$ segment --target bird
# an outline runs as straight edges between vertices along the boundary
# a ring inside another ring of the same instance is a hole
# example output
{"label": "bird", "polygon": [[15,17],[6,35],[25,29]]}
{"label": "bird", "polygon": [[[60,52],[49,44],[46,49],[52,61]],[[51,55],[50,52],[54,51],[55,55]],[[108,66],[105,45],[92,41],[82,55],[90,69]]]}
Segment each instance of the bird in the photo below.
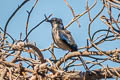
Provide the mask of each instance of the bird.
{"label": "bird", "polygon": [[71,52],[76,51],[78,50],[77,45],[74,40],[71,34],[71,32],[65,29],[63,24],[62,19],[54,17],[54,18],[49,19],[51,20],[47,20],[47,22],[50,22],[52,27],[52,37],[54,42],[57,46],[58,47],[64,50],[67,50]]}
{"label": "bird", "polygon": [[[52,27],[52,37],[55,44],[60,48],[64,50],[68,50],[70,52],[78,51],[78,49],[77,45],[74,40],[70,32],[71,31],[69,31],[65,29],[63,24],[62,19],[54,17],[55,18],[51,18],[49,21],[47,18],[47,22],[50,22]],[[84,68],[85,66],[86,71],[90,71],[89,70],[82,57],[80,55],[79,57],[80,59],[83,64]]]}

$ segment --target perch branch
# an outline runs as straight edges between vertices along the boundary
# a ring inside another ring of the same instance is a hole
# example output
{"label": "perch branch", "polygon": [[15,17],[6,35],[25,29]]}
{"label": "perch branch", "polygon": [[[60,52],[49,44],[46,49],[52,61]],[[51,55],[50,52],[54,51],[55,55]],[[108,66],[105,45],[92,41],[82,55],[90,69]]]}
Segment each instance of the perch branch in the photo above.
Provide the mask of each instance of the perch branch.
{"label": "perch branch", "polygon": [[96,51],[89,51],[77,52],[73,52],[68,54],[64,57],[57,61],[56,66],[59,67],[63,62],[68,60],[69,59],[73,57],[82,56],[95,55],[101,55],[101,56],[105,54],[108,55],[112,55],[116,53],[116,52],[119,53],[120,53],[120,50],[118,48],[117,50],[107,51],[98,52]]}

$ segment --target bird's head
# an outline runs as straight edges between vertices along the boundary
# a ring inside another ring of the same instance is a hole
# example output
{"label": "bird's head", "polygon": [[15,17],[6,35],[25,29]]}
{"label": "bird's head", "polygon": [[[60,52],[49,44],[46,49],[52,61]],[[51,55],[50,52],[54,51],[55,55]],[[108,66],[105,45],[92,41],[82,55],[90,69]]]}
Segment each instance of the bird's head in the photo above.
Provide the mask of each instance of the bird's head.
{"label": "bird's head", "polygon": [[60,27],[61,29],[64,28],[62,21],[62,19],[58,18],[53,18],[49,20],[46,21],[49,22],[50,22],[53,28],[54,27]]}
{"label": "bird's head", "polygon": [[46,21],[49,22],[52,24],[62,24],[62,20],[59,18],[53,18],[49,20]]}

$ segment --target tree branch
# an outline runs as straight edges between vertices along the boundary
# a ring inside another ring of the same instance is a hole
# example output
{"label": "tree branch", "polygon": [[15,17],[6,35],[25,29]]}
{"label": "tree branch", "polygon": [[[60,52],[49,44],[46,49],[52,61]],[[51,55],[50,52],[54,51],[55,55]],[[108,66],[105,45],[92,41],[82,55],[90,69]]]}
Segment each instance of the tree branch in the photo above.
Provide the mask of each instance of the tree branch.
{"label": "tree branch", "polygon": [[[119,52],[120,54],[120,50],[118,48],[117,50],[105,51],[100,52],[96,51],[88,51],[78,52],[74,52],[70,53],[63,57],[59,60],[57,61],[56,66],[59,67],[63,62],[68,60],[69,59],[73,57],[82,56],[96,55],[102,56],[102,55],[106,54],[107,55],[115,55],[113,54],[118,53],[116,54],[117,56]],[[103,53],[104,53],[105,54],[103,54]]]}

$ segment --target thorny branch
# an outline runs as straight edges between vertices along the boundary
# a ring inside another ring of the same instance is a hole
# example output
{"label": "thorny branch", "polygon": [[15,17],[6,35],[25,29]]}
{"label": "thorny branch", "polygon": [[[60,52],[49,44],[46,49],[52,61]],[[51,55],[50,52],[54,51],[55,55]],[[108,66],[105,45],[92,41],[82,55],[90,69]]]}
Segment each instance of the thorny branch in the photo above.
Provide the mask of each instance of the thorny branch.
{"label": "thorny branch", "polygon": [[[94,12],[94,9],[99,3],[95,0],[91,6],[89,6],[89,0],[86,1],[86,8],[84,12],[80,14],[76,15],[75,14],[73,8],[64,0],[64,1],[66,5],[71,11],[73,15],[73,19],[65,26],[65,28],[69,27],[73,22],[78,21],[80,17],[88,16],[88,18],[90,22],[88,25],[88,36],[86,45],[79,48],[79,51],[69,53],[60,58],[58,58],[54,55],[58,52],[53,52],[53,48],[55,51],[56,47],[52,44],[47,48],[43,49],[39,49],[36,45],[36,44],[29,42],[28,36],[38,27],[44,22],[48,20],[52,15],[49,15],[47,18],[45,14],[45,19],[42,20],[37,24],[29,31],[28,30],[28,26],[31,15],[38,1],[39,0],[35,0],[35,2],[30,10],[31,11],[27,11],[28,14],[26,23],[25,28],[25,37],[22,41],[22,39],[15,40],[7,31],[7,28],[9,23],[22,6],[23,6],[30,0],[24,0],[22,4],[18,7],[8,19],[3,30],[0,26],[0,44],[1,42],[0,51],[0,80],[13,80],[11,79],[20,80],[48,80],[46,79],[52,80],[61,79],[66,80],[70,79],[71,80],[94,80],[104,78],[104,79],[117,77],[118,79],[120,76],[120,67],[112,67],[108,65],[104,65],[104,63],[110,62],[114,64],[115,63],[120,63],[120,58],[119,60],[120,54],[120,48],[118,47],[114,47],[116,48],[108,51],[103,50],[97,45],[101,45],[109,41],[113,42],[120,39],[120,23],[119,19],[120,15],[119,13],[120,7],[120,1],[116,0],[101,0],[102,7],[100,8],[99,12],[96,12],[96,15],[91,15],[92,13],[92,9]],[[92,28],[96,27],[97,26],[92,26],[92,24],[98,19],[103,23],[106,28],[99,29],[95,31],[94,32]],[[80,61],[79,56],[82,56],[85,60],[85,64],[90,66],[88,67],[90,71],[83,72],[85,71],[81,69],[79,70],[75,70],[76,68],[80,68],[84,66]],[[44,57],[44,51],[46,51],[51,54],[51,57],[49,58]],[[116,13],[117,18],[113,15],[114,11],[113,12],[114,9],[118,11],[118,13]],[[11,43],[9,42],[9,38],[14,42]],[[22,56],[26,54],[29,56]],[[99,65],[99,68],[95,68],[93,67],[98,67]],[[85,58],[89,58],[89,60],[88,60]],[[88,15],[84,14],[88,13]],[[64,62],[64,66],[62,65]],[[73,70],[70,68],[74,68]],[[105,12],[106,14],[103,13]],[[94,47],[94,52],[93,50]]]}

